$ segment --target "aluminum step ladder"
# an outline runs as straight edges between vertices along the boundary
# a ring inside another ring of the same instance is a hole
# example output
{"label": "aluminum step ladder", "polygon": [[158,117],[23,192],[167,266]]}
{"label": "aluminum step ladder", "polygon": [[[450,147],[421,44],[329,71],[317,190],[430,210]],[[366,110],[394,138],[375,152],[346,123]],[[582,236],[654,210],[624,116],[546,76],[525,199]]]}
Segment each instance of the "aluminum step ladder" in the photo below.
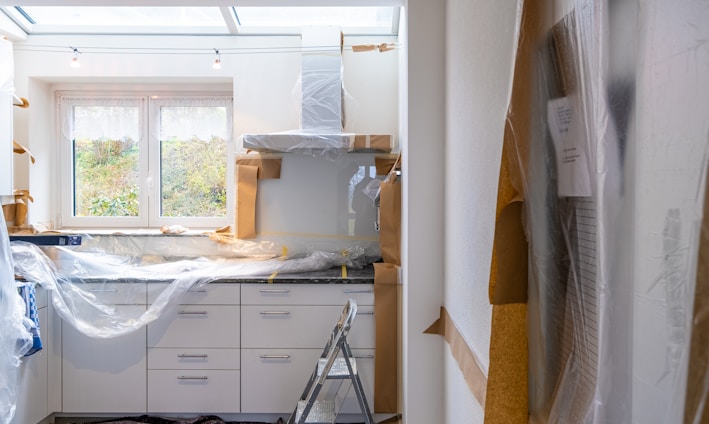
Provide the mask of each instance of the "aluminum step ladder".
{"label": "aluminum step ladder", "polygon": [[327,380],[350,380],[356,395],[362,416],[365,424],[375,424],[357,370],[356,360],[347,341],[347,337],[357,312],[357,305],[355,300],[349,298],[327,342],[311,376],[294,410],[288,419],[287,424],[323,423],[334,423],[337,416],[336,400],[319,400],[318,396]]}

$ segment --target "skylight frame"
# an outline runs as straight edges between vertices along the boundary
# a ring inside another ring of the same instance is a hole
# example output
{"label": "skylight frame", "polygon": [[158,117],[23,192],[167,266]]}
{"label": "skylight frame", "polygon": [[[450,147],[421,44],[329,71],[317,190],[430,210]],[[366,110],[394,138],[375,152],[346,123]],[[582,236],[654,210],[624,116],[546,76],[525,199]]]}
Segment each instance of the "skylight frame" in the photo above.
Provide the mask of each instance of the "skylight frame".
{"label": "skylight frame", "polygon": [[[77,35],[105,34],[116,35],[164,34],[169,35],[181,34],[186,35],[228,35],[232,34],[255,35],[275,35],[300,34],[302,25],[262,25],[256,26],[237,22],[237,10],[246,6],[214,6],[199,6],[200,9],[213,9],[212,15],[220,15],[222,23],[208,26],[200,25],[89,25],[74,25],[68,24],[56,25],[37,23],[32,23],[14,6],[1,6],[2,11],[20,27],[26,34]],[[344,35],[398,35],[398,27],[401,7],[394,4],[368,5],[363,7],[391,8],[391,24],[372,26],[354,26],[342,25],[338,22],[332,23],[341,27]],[[350,7],[360,7],[362,6],[343,6],[334,2],[330,7],[338,9]],[[167,8],[178,9],[185,7],[175,6],[163,6]],[[141,7],[127,6],[126,8],[139,9]],[[30,9],[35,6],[23,7],[23,10]],[[26,13],[30,18],[34,19],[31,13]],[[306,5],[297,7],[314,7]],[[294,6],[279,6],[281,8]],[[268,8],[272,6],[258,6]]]}

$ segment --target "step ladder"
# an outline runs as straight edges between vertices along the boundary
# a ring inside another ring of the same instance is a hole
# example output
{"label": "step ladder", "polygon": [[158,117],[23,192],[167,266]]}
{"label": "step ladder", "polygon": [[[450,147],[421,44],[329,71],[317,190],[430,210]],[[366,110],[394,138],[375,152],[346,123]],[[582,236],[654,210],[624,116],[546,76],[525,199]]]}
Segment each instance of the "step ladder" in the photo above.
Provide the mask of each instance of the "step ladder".
{"label": "step ladder", "polygon": [[337,415],[336,400],[319,400],[318,396],[327,380],[350,380],[356,396],[365,424],[375,424],[367,402],[362,384],[359,377],[355,358],[347,341],[348,334],[357,312],[357,305],[355,300],[349,299],[329,338],[310,378],[299,400],[295,409],[288,419],[287,424],[323,423],[334,423]]}

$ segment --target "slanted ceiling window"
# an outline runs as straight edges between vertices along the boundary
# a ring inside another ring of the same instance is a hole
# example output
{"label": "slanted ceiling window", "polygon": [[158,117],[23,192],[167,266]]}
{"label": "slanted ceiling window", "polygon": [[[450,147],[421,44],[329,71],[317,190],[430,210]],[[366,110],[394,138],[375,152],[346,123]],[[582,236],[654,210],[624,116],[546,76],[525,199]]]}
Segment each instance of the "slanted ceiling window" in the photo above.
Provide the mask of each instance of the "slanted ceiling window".
{"label": "slanted ceiling window", "polygon": [[303,26],[320,25],[339,25],[346,35],[397,35],[400,14],[398,6],[363,6],[347,7],[335,6],[321,7],[311,6],[289,7],[240,6],[218,7],[137,7],[127,6],[109,7],[87,6],[4,6],[1,10],[28,34],[239,34],[298,34]]}

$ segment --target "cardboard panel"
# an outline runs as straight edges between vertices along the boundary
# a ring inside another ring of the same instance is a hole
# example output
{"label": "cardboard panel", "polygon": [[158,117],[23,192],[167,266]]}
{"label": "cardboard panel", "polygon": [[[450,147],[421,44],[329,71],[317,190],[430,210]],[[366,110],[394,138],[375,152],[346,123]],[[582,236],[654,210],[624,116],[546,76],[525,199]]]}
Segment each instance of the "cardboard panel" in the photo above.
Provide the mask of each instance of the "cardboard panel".
{"label": "cardboard panel", "polygon": [[256,210],[257,180],[258,166],[246,165],[236,165],[236,174],[237,195],[236,204],[236,227],[235,231],[237,238],[254,238],[256,234],[255,222]]}

